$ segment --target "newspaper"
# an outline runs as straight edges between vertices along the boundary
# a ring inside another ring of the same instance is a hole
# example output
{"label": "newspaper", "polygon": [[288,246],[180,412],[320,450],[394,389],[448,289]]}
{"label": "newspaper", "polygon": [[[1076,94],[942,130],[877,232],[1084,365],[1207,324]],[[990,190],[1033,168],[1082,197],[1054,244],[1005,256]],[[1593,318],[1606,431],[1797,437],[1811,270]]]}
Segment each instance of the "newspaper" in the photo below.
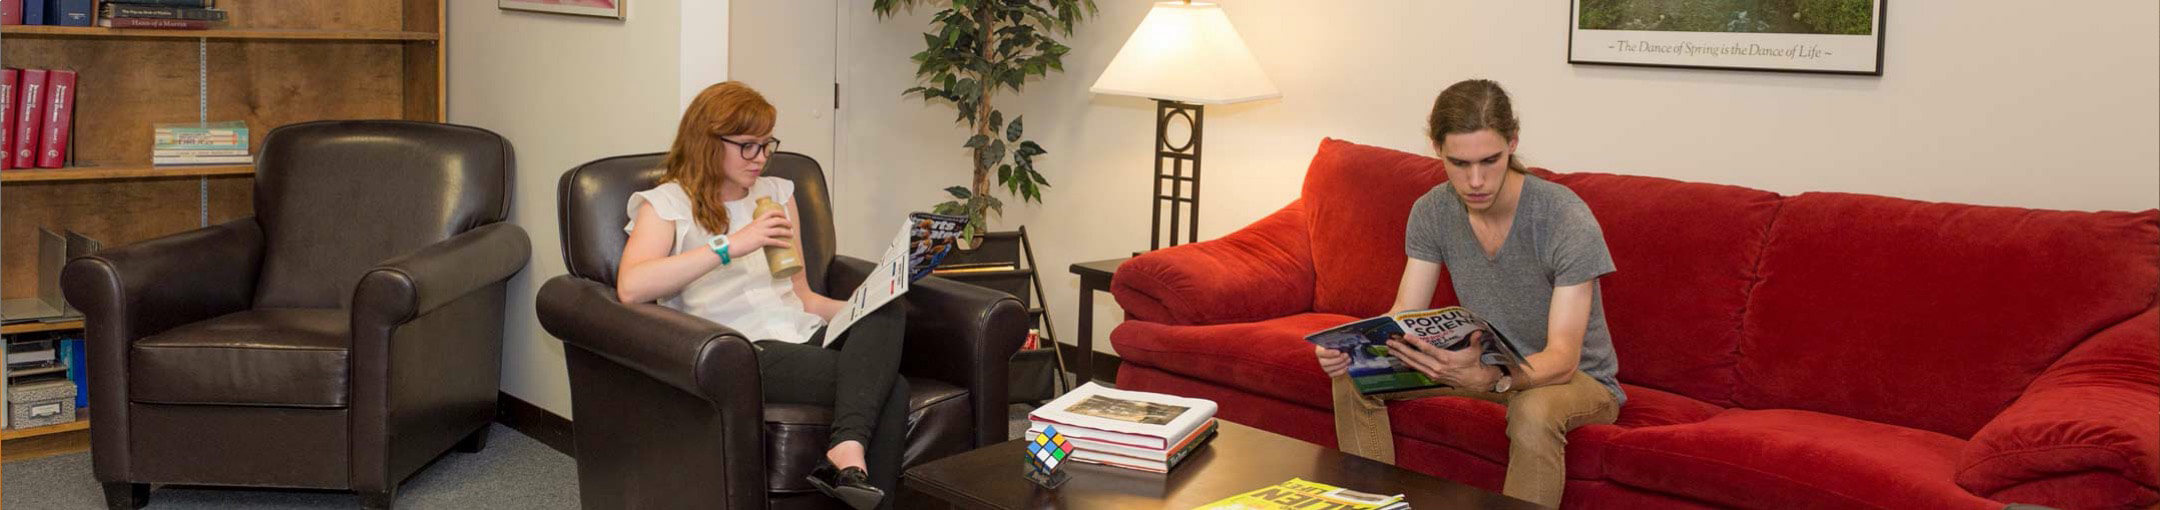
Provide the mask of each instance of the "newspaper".
{"label": "newspaper", "polygon": [[957,245],[957,241],[968,221],[966,217],[913,212],[903,223],[881,257],[880,262],[848,298],[844,306],[829,320],[825,335],[827,340],[836,339],[861,318],[906,293],[911,283],[928,275]]}
{"label": "newspaper", "polygon": [[1310,510],[1318,509],[1339,510],[1393,510],[1409,508],[1402,495],[1383,495],[1360,492],[1325,484],[1293,478],[1287,481],[1220,500],[1198,508],[1197,510]]}
{"label": "newspaper", "polygon": [[1348,372],[1359,392],[1367,395],[1434,388],[1443,386],[1389,353],[1388,340],[1394,338],[1422,341],[1445,350],[1459,350],[1472,344],[1474,339],[1482,344],[1481,358],[1488,364],[1506,364],[1517,375],[1530,367],[1520,348],[1494,325],[1478,317],[1466,309],[1458,306],[1444,308],[1402,312],[1360,320],[1308,335],[1305,339],[1314,344],[1348,354],[1352,360]]}

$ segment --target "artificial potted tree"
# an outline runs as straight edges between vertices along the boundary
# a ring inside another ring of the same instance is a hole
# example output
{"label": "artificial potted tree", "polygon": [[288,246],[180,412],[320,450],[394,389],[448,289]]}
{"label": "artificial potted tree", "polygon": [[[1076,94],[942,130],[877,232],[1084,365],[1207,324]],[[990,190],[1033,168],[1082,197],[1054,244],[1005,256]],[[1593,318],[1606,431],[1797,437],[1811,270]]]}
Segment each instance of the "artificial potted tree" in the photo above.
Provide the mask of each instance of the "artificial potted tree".
{"label": "artificial potted tree", "polygon": [[1016,354],[1012,369],[1015,401],[1047,400],[1053,393],[1048,381],[1060,381],[1048,315],[1039,308],[1043,295],[1023,228],[1013,232],[987,233],[991,214],[1002,215],[1003,203],[993,185],[1024,202],[1041,202],[1040,188],[1051,185],[1035,167],[1035,158],[1049,152],[1025,135],[1022,115],[1008,116],[992,104],[1000,89],[1018,94],[1030,78],[1040,78],[1063,69],[1062,58],[1071,49],[1054,37],[1070,37],[1076,25],[1098,11],[1092,0],[874,0],[873,11],[883,18],[921,2],[945,7],[933,16],[930,31],[923,34],[925,48],[910,58],[917,64],[918,85],[902,93],[933,103],[949,103],[956,109],[956,122],[969,128],[959,145],[970,152],[971,179],[967,185],[944,188],[950,199],[933,206],[934,213],[969,217],[962,250],[948,257],[947,264],[989,266],[994,270],[948,275],[1010,293],[1031,305],[1045,348]]}

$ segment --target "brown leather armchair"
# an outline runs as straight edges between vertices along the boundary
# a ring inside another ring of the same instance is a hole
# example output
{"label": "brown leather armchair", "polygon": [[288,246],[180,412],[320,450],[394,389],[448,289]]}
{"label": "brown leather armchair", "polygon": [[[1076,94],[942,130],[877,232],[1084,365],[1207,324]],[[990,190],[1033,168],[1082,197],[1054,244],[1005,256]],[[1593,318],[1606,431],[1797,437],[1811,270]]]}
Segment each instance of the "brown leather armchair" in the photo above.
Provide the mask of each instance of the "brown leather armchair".
{"label": "brown leather armchair", "polygon": [[514,162],[510,143],[492,132],[470,127],[407,121],[322,121],[278,127],[265,137],[256,169],[253,217],[106,250],[70,261],[63,273],[65,297],[85,314],[88,345],[94,477],[103,484],[109,508],[130,509],[145,505],[151,483],[353,490],[367,508],[391,508],[398,484],[448,449],[479,451],[496,410],[507,279],[526,265],[532,249],[524,230],[508,222]]}
{"label": "brown leather armchair", "polygon": [[[763,403],[752,340],[726,326],[651,303],[621,304],[613,287],[626,232],[628,195],[656,186],[664,153],[603,158],[568,171],[559,182],[562,240],[569,273],[546,282],[536,304],[543,327],[564,341],[572,391],[574,438],[583,508],[846,508],[815,491],[803,478],[823,457],[832,410],[821,407]],[[909,307],[901,372],[911,390],[906,467],[1007,439],[1007,361],[1025,339],[1027,313],[1018,300],[1005,294],[932,276],[916,282],[903,299]],[[828,295],[847,295],[865,279],[875,263],[835,254],[832,212],[822,171],[812,158],[784,151],[771,156],[764,173],[795,181],[800,243],[810,286]]]}

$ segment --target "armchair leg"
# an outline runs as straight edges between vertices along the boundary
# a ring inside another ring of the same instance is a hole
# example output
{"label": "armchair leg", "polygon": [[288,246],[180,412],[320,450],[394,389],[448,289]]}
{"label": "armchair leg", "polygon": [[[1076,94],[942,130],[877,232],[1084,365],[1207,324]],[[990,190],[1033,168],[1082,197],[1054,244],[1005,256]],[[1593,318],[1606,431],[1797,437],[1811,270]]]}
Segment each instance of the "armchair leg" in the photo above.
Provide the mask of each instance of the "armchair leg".
{"label": "armchair leg", "polygon": [[102,484],[107,505],[110,510],[136,510],[144,507],[147,503],[149,484],[120,482],[107,482]]}
{"label": "armchair leg", "polygon": [[480,428],[458,442],[454,447],[455,450],[462,453],[477,453],[482,451],[486,447],[490,430],[493,425],[487,425]]}
{"label": "armchair leg", "polygon": [[393,510],[396,497],[397,489],[393,487],[379,492],[363,491],[359,493],[363,510]]}

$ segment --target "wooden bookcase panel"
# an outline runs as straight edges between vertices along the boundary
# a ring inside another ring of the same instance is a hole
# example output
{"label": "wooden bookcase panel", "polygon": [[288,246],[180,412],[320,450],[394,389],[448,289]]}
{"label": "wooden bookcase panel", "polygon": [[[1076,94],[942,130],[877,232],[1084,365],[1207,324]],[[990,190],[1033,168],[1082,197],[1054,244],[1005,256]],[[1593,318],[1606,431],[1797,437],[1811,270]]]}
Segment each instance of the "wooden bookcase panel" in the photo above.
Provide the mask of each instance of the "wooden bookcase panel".
{"label": "wooden bookcase panel", "polygon": [[[209,72],[208,121],[243,120],[250,126],[251,148],[259,148],[262,137],[274,127],[292,123],[326,119],[407,118],[406,52],[418,48],[435,48],[434,44],[377,42],[220,40],[207,43]],[[74,139],[75,159],[79,165],[141,166],[150,164],[153,124],[198,120],[198,41],[178,39],[100,39],[27,37],[11,38],[0,54],[12,67],[73,69],[80,73]]]}
{"label": "wooden bookcase panel", "polygon": [[[5,288],[4,297],[10,299],[36,296],[37,227],[74,229],[110,247],[146,240],[198,228],[200,216],[199,180],[194,178],[111,181],[77,181],[12,183],[0,188],[0,200],[7,208],[0,223],[0,251],[0,286]],[[209,223],[214,225],[252,214],[252,177],[209,177]]]}
{"label": "wooden bookcase panel", "polygon": [[420,5],[409,2],[377,0],[219,0],[216,7],[228,11],[228,21],[222,25],[226,28],[277,28],[343,30],[405,30],[407,9],[419,10],[432,17],[437,2],[429,0]]}

